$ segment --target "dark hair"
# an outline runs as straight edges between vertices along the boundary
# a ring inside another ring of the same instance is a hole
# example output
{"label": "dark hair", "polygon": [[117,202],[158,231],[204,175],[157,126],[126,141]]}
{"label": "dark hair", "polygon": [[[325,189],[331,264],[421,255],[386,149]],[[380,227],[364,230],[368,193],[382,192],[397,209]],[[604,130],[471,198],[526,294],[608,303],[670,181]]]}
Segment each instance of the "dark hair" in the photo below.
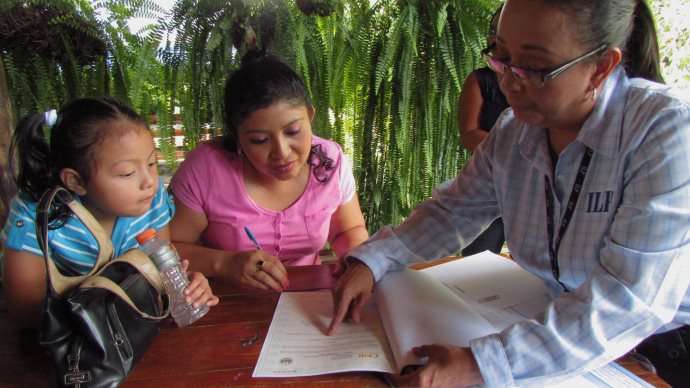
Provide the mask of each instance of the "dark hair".
{"label": "dark hair", "polygon": [[[224,101],[225,131],[223,146],[228,152],[238,152],[238,128],[254,111],[268,107],[280,101],[285,101],[296,107],[302,106],[311,107],[311,102],[305,85],[297,73],[288,65],[279,59],[256,49],[251,49],[243,56],[240,68],[231,74],[226,83]],[[319,145],[313,145],[308,158],[309,165],[313,167],[315,177],[321,182],[325,182],[328,178],[324,172],[332,169],[332,161]]]}
{"label": "dark hair", "polygon": [[632,78],[636,77],[643,78],[660,83],[665,83],[661,73],[659,55],[658,39],[653,17],[648,5],[644,1],[640,0],[636,3],[634,24],[635,25],[624,49],[623,65],[628,76]]}
{"label": "dark hair", "polygon": [[496,30],[497,26],[494,26],[494,21],[500,14],[503,8],[503,3],[501,3],[491,16],[489,20],[488,30],[487,37],[496,35]]}
{"label": "dark hair", "polygon": [[640,77],[659,82],[661,81],[657,36],[650,10],[644,0],[541,0],[546,4],[563,10],[572,17],[573,23],[579,30],[579,41],[584,45],[592,49],[605,45],[609,47],[618,46],[623,50],[623,65],[629,77]]}
{"label": "dark hair", "polygon": [[77,99],[67,104],[57,113],[57,120],[50,130],[50,142],[47,141],[44,129],[47,123],[45,113],[37,113],[24,117],[19,123],[15,130],[9,152],[9,161],[12,171],[16,171],[15,180],[20,193],[36,203],[45,191],[61,184],[59,174],[63,168],[73,168],[87,183],[95,163],[96,146],[114,134],[115,123],[125,120],[146,126],[144,119],[130,108],[115,99],[107,97]]}

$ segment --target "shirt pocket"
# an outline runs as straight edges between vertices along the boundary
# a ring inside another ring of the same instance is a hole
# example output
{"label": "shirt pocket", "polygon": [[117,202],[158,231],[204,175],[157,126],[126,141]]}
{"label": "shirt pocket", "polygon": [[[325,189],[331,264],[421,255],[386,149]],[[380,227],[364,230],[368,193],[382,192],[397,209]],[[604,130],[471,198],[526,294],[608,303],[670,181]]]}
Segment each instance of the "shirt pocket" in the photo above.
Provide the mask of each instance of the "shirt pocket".
{"label": "shirt pocket", "polygon": [[331,217],[337,208],[328,208],[322,209],[310,212],[305,215],[305,226],[310,239],[314,240],[324,245],[328,238],[330,226]]}

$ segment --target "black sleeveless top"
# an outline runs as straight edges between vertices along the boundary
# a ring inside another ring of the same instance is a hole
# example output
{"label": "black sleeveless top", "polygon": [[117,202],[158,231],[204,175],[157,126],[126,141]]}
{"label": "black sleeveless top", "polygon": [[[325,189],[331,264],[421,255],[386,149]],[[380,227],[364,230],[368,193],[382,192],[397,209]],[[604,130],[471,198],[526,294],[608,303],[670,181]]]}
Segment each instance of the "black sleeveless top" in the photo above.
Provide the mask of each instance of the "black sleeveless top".
{"label": "black sleeveless top", "polygon": [[496,121],[500,115],[508,106],[506,99],[499,86],[499,82],[496,73],[488,67],[475,70],[475,72],[483,99],[483,103],[480,116],[480,128],[490,131]]}

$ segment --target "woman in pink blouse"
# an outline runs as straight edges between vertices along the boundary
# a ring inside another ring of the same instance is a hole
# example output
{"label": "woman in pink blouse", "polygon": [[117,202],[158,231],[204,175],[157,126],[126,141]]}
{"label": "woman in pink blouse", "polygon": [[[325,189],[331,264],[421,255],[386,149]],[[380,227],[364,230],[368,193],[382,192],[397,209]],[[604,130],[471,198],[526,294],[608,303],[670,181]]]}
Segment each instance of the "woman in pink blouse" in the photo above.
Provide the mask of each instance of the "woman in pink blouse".
{"label": "woman in pink blouse", "polygon": [[[175,199],[176,213],[170,225],[171,237],[181,255],[190,261],[190,268],[222,281],[236,282],[280,292],[289,285],[284,265],[303,265],[320,264],[318,253],[328,241],[339,259],[369,237],[357,197],[351,164],[337,143],[314,136],[311,125],[314,112],[305,87],[298,75],[288,65],[275,58],[250,50],[243,58],[241,68],[232,74],[226,84],[225,99],[226,132],[224,136],[202,143],[189,154],[173,177],[170,186]],[[251,231],[261,249],[259,250],[245,231],[245,227]]]}

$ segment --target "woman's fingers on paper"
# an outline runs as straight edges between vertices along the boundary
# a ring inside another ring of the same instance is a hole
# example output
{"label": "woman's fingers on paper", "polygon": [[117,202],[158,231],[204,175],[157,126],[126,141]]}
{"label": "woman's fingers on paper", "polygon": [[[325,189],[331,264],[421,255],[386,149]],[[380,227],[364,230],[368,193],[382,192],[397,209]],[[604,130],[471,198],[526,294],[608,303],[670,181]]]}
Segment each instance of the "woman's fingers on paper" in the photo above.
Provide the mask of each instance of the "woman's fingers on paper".
{"label": "woman's fingers on paper", "polygon": [[335,333],[339,325],[343,320],[347,311],[347,307],[349,307],[349,303],[342,300],[342,294],[340,282],[341,278],[336,281],[331,290],[333,303],[333,317],[331,322],[327,330],[326,334],[331,335]]}
{"label": "woman's fingers on paper", "polygon": [[327,335],[335,334],[339,325],[344,319],[348,311],[349,306],[349,302],[346,302],[342,299],[337,297],[334,290],[333,296],[334,310],[334,315],[330,325],[327,331]]}
{"label": "woman's fingers on paper", "polygon": [[350,291],[349,285],[350,283],[350,274],[352,273],[352,269],[350,266],[336,281],[332,289],[333,305],[333,319],[327,331],[327,335],[331,335],[335,333],[338,327],[346,317],[349,311],[352,301],[356,295]]}
{"label": "woman's fingers on paper", "polygon": [[364,306],[368,300],[368,298],[360,294],[357,298],[353,299],[350,305],[349,312],[350,310],[350,317],[354,323],[359,324],[361,320],[361,313]]}
{"label": "woman's fingers on paper", "polygon": [[327,331],[327,335],[331,335],[335,333],[339,325],[347,318],[351,318],[354,323],[359,324],[361,320],[361,312],[369,298],[369,295],[357,294],[346,292],[340,296],[334,290],[333,294],[334,308],[334,316],[330,325]]}
{"label": "woman's fingers on paper", "polygon": [[352,318],[355,323],[360,323],[361,311],[368,301],[373,287],[374,281],[373,275],[367,266],[361,263],[357,263],[347,267],[343,275],[338,278],[333,287],[332,292],[334,304],[334,316],[330,326],[327,332],[328,335],[334,334],[340,324],[348,316]]}
{"label": "woman's fingers on paper", "polygon": [[361,318],[361,313],[364,307],[368,302],[374,286],[374,276],[370,269],[365,265],[360,263],[352,267],[353,269],[350,284],[350,290],[353,294],[350,309],[350,315],[355,323],[359,323]]}
{"label": "woman's fingers on paper", "polygon": [[343,289],[336,287],[332,290],[334,308],[334,316],[326,334],[331,335],[335,333],[338,327],[345,318],[357,316],[355,323],[359,323],[359,311],[355,310],[358,304],[357,299],[358,294],[347,288]]}

